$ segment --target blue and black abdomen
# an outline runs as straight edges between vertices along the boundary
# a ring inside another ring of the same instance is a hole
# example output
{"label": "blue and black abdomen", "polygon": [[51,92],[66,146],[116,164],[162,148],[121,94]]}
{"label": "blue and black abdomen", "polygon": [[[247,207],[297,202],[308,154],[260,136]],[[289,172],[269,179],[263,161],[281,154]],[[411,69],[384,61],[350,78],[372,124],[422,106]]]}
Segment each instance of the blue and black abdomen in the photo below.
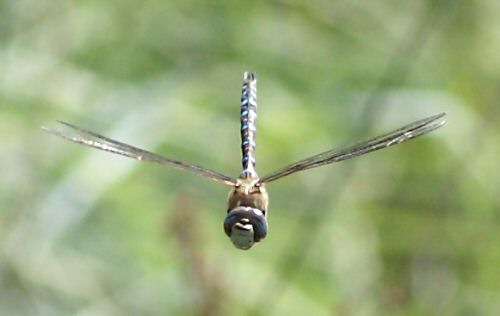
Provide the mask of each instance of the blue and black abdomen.
{"label": "blue and black abdomen", "polygon": [[256,176],[255,167],[255,141],[256,131],[255,122],[257,115],[256,113],[257,109],[256,86],[256,77],[255,73],[249,72],[244,72],[244,80],[242,88],[241,107],[241,115],[240,119],[241,123],[241,133],[242,165],[243,169],[241,177],[244,178]]}

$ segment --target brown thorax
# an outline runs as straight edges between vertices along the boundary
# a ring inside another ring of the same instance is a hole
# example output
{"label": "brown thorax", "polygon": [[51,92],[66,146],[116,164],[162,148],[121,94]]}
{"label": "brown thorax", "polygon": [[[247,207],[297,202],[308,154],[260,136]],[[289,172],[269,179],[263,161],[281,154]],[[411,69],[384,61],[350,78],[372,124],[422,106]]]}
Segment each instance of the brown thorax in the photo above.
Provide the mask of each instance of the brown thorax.
{"label": "brown thorax", "polygon": [[256,176],[252,176],[244,178],[242,177],[238,178],[237,183],[234,188],[229,194],[228,199],[228,211],[233,209],[239,206],[245,206],[255,208],[261,210],[267,216],[266,212],[268,205],[268,195],[266,190],[264,184],[260,183],[260,179]]}

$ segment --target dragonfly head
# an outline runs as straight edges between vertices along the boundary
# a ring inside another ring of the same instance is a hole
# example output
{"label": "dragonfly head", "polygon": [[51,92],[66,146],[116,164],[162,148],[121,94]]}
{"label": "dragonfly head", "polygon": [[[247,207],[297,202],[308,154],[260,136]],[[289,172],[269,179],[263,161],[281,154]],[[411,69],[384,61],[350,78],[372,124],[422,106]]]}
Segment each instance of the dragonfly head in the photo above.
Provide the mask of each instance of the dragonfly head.
{"label": "dragonfly head", "polygon": [[229,211],[224,222],[224,228],[225,232],[230,238],[233,244],[238,248],[243,250],[247,250],[251,248],[255,242],[258,242],[267,235],[267,221],[264,213],[260,210],[255,208],[244,206],[239,206]]}

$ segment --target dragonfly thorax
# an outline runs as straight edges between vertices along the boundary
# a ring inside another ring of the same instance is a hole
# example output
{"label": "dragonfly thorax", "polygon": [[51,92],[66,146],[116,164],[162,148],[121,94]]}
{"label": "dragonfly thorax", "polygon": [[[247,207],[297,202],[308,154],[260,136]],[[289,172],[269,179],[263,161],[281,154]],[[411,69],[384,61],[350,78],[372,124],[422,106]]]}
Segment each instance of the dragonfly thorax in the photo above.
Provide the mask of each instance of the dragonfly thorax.
{"label": "dragonfly thorax", "polygon": [[254,177],[242,177],[238,178],[235,185],[229,194],[228,201],[228,210],[232,209],[239,206],[245,206],[260,209],[264,214],[267,209],[268,203],[268,198],[267,191],[264,184],[261,183],[256,173]]}

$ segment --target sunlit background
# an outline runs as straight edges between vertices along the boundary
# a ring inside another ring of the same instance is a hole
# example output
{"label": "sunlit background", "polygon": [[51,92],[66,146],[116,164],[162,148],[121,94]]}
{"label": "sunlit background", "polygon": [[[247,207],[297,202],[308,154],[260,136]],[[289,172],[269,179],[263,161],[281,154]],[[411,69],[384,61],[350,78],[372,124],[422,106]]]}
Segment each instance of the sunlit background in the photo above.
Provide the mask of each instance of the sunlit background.
{"label": "sunlit background", "polygon": [[[500,166],[500,2],[495,0],[361,1],[121,1],[3,0],[0,9],[0,315],[494,315],[500,315]],[[447,126],[416,140],[349,161],[289,176],[270,185],[269,237],[246,252],[235,249],[222,231],[228,188],[194,174],[140,162],[69,143],[39,130],[41,125],[56,127],[55,119],[63,119],[117,139],[174,158],[209,167],[235,177],[240,173],[239,103],[243,71],[258,72],[257,170],[262,175],[307,156],[394,129],[412,121],[444,111],[448,112]]]}

